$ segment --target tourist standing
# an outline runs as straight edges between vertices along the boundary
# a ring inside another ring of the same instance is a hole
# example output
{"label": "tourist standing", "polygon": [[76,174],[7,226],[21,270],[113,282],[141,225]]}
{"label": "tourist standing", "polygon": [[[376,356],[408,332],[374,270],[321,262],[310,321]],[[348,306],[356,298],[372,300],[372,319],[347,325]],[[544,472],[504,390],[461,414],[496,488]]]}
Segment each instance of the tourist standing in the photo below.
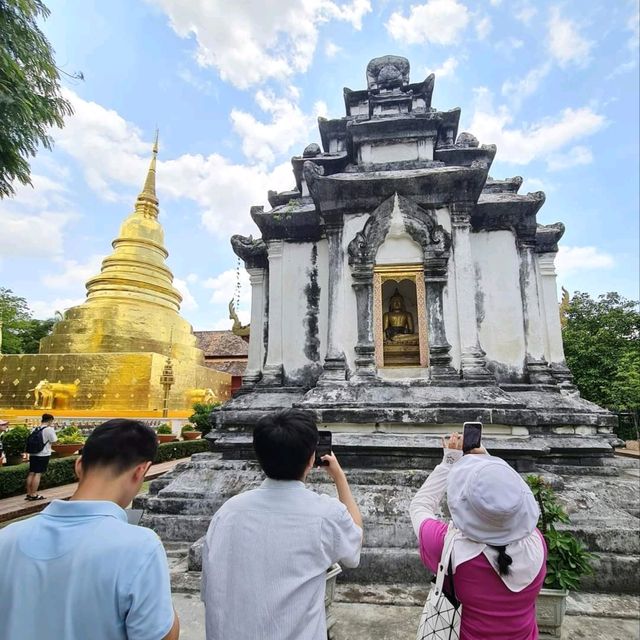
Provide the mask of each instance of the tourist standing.
{"label": "tourist standing", "polygon": [[324,468],[336,486],[338,499],[315,493],[305,488],[304,481],[314,464],[318,433],[313,416],[307,412],[292,409],[266,415],[259,420],[254,430],[253,443],[257,459],[267,477],[259,487],[230,498],[214,515],[205,539],[202,561],[202,597],[206,611],[206,640],[236,640],[253,638],[263,640],[327,640],[324,599],[327,569],[338,561],[350,567],[358,566],[362,539],[362,520],[345,475],[333,453],[323,456]]}
{"label": "tourist standing", "polygon": [[149,529],[128,524],[125,509],[139,491],[147,471],[157,452],[157,436],[151,428],[136,420],[114,419],[98,426],[88,438],[76,463],[79,485],[69,501],[55,500],[38,516],[10,525],[0,532],[0,557],[4,560],[0,578],[0,600],[3,610],[0,620],[0,639],[126,640],[178,640],[179,622],[172,605],[167,558],[158,536]]}
{"label": "tourist standing", "polygon": [[44,496],[37,494],[42,474],[46,472],[51,455],[51,444],[57,441],[57,437],[53,426],[54,416],[45,412],[42,417],[40,426],[33,429],[30,434],[27,441],[27,451],[29,454],[29,472],[26,479],[26,493],[25,500],[32,501],[43,500]]}
{"label": "tourist standing", "polygon": [[4,432],[8,431],[9,422],[5,420],[0,420],[0,466],[5,462],[4,453],[3,440]]}
{"label": "tourist standing", "polygon": [[[546,548],[542,535],[536,528],[539,512],[535,498],[522,478],[503,460],[489,455],[484,448],[476,449],[463,456],[462,439],[454,433],[445,445],[443,462],[435,468],[411,502],[410,515],[417,536],[422,561],[429,570],[436,574],[449,526],[435,515],[445,490],[453,527],[458,531],[453,543],[452,563],[454,596],[462,603],[460,640],[487,638],[494,640],[534,640],[538,638],[535,608],[535,602],[546,575]],[[444,591],[451,594],[450,577]]]}

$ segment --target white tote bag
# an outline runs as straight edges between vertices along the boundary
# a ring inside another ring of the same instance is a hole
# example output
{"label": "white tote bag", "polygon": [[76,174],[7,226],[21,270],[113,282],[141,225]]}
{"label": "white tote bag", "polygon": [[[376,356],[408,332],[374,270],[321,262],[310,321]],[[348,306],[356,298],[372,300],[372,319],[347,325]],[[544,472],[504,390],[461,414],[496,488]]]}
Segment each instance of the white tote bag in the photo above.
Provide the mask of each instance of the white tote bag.
{"label": "white tote bag", "polygon": [[450,528],[445,538],[443,549],[434,585],[432,586],[423,609],[417,635],[417,640],[459,640],[462,606],[456,599],[453,584],[453,575],[451,575],[450,583],[452,588],[452,593],[448,597],[443,591],[444,579],[448,572],[452,572],[450,560],[454,540],[458,533],[456,529]]}

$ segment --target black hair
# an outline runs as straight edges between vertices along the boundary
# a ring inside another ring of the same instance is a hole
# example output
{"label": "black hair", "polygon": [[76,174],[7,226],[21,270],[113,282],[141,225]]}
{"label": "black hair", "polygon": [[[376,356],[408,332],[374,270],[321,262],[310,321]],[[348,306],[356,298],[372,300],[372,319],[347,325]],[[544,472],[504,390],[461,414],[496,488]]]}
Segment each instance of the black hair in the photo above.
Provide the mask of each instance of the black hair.
{"label": "black hair", "polygon": [[500,575],[508,575],[510,572],[510,566],[513,561],[510,555],[506,554],[506,545],[496,546],[491,545],[494,550],[498,551],[498,556],[497,560]]}
{"label": "black hair", "polygon": [[301,480],[311,455],[316,451],[318,441],[318,432],[313,415],[306,411],[295,409],[288,409],[264,415],[255,426],[253,433],[253,444],[257,459],[266,475],[270,478],[278,480]]}
{"label": "black hair", "polygon": [[95,428],[86,441],[82,450],[81,464],[84,471],[100,467],[109,467],[119,474],[132,468],[141,463],[151,461],[155,458],[158,446],[156,433],[148,426],[139,421],[127,419],[113,419],[107,421]]}
{"label": "black hair", "polygon": [[42,416],[41,421],[42,423],[46,423],[51,422],[54,420],[54,416],[53,415],[48,413],[44,413]]}

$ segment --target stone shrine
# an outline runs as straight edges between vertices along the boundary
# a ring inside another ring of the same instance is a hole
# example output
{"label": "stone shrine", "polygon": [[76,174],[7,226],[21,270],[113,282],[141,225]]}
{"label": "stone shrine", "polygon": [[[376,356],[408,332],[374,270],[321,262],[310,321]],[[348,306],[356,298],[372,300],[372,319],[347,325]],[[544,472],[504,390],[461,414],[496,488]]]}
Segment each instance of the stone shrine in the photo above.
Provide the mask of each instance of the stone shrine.
{"label": "stone shrine", "polygon": [[[625,462],[612,457],[614,415],[579,397],[564,362],[554,265],[563,224],[537,225],[536,218],[545,194],[518,194],[523,179],[493,180],[488,173],[497,148],[480,144],[470,133],[458,133],[459,109],[443,112],[431,107],[434,77],[411,85],[407,59],[387,55],[368,63],[366,91],[344,90],[346,117],[318,122],[324,151],[314,143],[292,160],[296,188],[284,193],[269,192],[270,212],[258,206],[250,210],[262,238],[232,237],[232,247],[245,263],[252,284],[251,329],[247,368],[241,389],[213,415],[212,452],[197,455],[151,485],[149,495],[137,498],[137,506],[145,509],[142,523],[155,529],[167,544],[189,546],[188,559],[172,576],[174,590],[198,591],[202,541],[213,513],[231,496],[259,485],[263,476],[253,459],[250,429],[264,412],[294,405],[315,412],[319,427],[333,431],[333,448],[344,467],[364,518],[365,540],[360,567],[346,571],[342,577],[352,582],[427,584],[427,575],[420,562],[408,513],[409,500],[442,456],[440,436],[479,418],[484,424],[483,444],[522,472],[542,473],[558,489],[573,521],[571,528],[597,556],[595,576],[583,580],[583,589],[637,593],[640,545],[637,533],[637,478],[626,472]],[[308,480],[317,492],[335,493],[324,472],[314,469]]]}
{"label": "stone shrine", "polygon": [[43,409],[62,411],[69,416],[103,416],[126,415],[183,417],[189,415],[194,402],[206,397],[211,401],[228,399],[232,376],[206,367],[203,353],[198,347],[191,326],[179,313],[182,297],[173,285],[173,275],[165,263],[168,253],[164,245],[164,231],[158,219],[159,205],[156,193],[156,158],[158,149],[156,141],[144,186],[136,201],[134,210],[122,223],[118,237],[113,242],[113,253],[104,259],[100,273],[87,282],[87,300],[82,304],[67,310],[50,335],[41,340],[39,354],[0,355],[0,408],[8,410],[2,412],[22,416],[41,413]]}
{"label": "stone shrine", "polygon": [[[527,436],[611,434],[614,416],[578,396],[564,358],[553,261],[565,226],[537,224],[536,215],[546,199],[542,192],[519,194],[522,177],[496,181],[488,175],[497,147],[480,144],[471,133],[457,133],[461,110],[440,111],[432,107],[433,74],[421,83],[410,84],[408,60],[386,55],[368,63],[366,91],[344,90],[346,117],[318,122],[324,152],[314,143],[291,161],[297,186],[288,193],[269,192],[270,212],[255,206],[250,212],[262,238],[232,237],[233,250],[244,260],[252,285],[251,342],[242,391],[218,414],[221,429],[250,427],[258,413],[273,406],[295,406],[314,410],[321,424],[341,430],[400,432],[409,434],[478,419],[485,423],[485,434]],[[597,445],[610,449],[603,436]]]}

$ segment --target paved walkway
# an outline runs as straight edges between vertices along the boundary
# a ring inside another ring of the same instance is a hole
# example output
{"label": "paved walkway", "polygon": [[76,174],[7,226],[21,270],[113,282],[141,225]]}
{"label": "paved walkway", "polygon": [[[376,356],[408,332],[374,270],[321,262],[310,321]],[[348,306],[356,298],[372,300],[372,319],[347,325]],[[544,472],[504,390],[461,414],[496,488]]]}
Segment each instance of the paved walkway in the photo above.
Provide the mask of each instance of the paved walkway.
{"label": "paved walkway", "polygon": [[[40,495],[45,496],[45,500],[33,502],[26,501],[24,494],[0,500],[0,522],[4,522],[36,513],[42,510],[52,501],[56,499],[69,499],[77,487],[77,483],[73,483],[47,489],[39,490]],[[168,471],[172,470],[178,463],[189,460],[191,458],[184,458],[156,464],[151,466],[145,477],[146,481],[154,479]]]}

